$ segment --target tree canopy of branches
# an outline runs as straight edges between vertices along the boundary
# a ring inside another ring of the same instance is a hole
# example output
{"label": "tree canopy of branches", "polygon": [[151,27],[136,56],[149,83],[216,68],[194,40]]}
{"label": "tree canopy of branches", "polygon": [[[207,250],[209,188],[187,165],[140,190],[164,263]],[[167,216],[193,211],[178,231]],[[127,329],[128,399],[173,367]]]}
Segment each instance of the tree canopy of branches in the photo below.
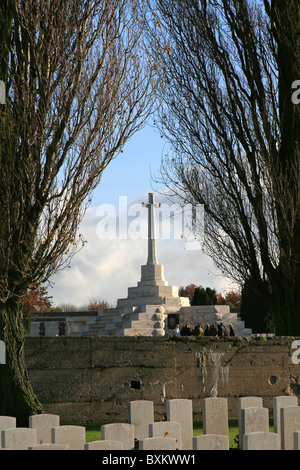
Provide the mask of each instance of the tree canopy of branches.
{"label": "tree canopy of branches", "polygon": [[23,310],[24,314],[28,314],[29,318],[38,316],[44,312],[49,311],[53,308],[53,304],[51,298],[53,298],[49,295],[45,286],[40,286],[34,287],[29,288],[24,298],[23,305]]}
{"label": "tree canopy of branches", "polygon": [[94,298],[89,301],[88,310],[92,311],[96,311],[110,308],[109,304],[104,300],[100,298]]}
{"label": "tree canopy of branches", "polygon": [[[237,282],[241,289],[245,282],[271,309],[277,335],[300,335],[300,157],[299,153],[300,131],[300,108],[298,100],[291,98],[299,79],[300,61],[300,1],[258,0],[152,0],[155,21],[150,26],[153,54],[161,64],[160,68],[164,103],[159,112],[158,126],[161,133],[169,143],[171,150],[162,160],[162,181],[185,202],[204,205],[205,217],[204,249],[212,258],[225,275]],[[167,44],[169,53],[162,53]]]}
{"label": "tree canopy of branches", "polygon": [[196,287],[191,303],[192,306],[197,305],[215,305],[217,304],[217,300],[216,291],[209,288],[204,289],[203,287]]}
{"label": "tree canopy of branches", "polygon": [[220,305],[229,305],[230,307],[237,308],[241,307],[241,295],[240,293],[233,290],[231,290],[222,295],[221,293],[217,294],[217,303]]}
{"label": "tree canopy of branches", "polygon": [[188,297],[190,301],[191,301],[194,295],[195,289],[198,287],[202,288],[202,286],[198,286],[192,283],[184,287],[183,286],[179,288],[178,292],[179,296],[186,297]]}
{"label": "tree canopy of branches", "polygon": [[191,305],[229,305],[232,307],[241,307],[241,294],[235,291],[231,290],[227,292],[223,295],[219,292],[219,293],[214,289],[208,288],[210,287],[205,288],[201,285],[196,285],[192,283],[184,287],[180,287],[178,292],[180,296],[189,298]]}
{"label": "tree canopy of branches", "polygon": [[72,256],[84,243],[78,228],[95,187],[100,183],[102,173],[113,158],[119,154],[127,141],[146,121],[157,98],[155,92],[155,71],[144,51],[142,40],[146,9],[143,1],[133,0],[21,0],[2,0],[0,6],[0,79],[5,83],[6,91],[5,105],[0,105],[0,260],[0,339],[5,342],[7,362],[1,369],[0,386],[0,414],[17,416],[18,424],[28,423],[28,415],[41,412],[42,408],[30,386],[24,360],[23,299],[29,286],[45,283],[52,274],[68,265]]}

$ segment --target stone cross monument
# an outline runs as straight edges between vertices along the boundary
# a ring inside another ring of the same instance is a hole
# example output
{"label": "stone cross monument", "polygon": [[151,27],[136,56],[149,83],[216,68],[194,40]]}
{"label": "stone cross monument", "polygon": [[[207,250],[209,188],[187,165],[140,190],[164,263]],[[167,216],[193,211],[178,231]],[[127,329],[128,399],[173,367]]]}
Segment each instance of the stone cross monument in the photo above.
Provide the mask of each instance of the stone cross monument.
{"label": "stone cross monument", "polygon": [[155,218],[154,209],[160,207],[160,203],[154,203],[154,194],[149,192],[149,203],[141,203],[144,207],[148,208],[148,256],[147,265],[156,265],[158,264],[157,260],[156,245],[155,222]]}
{"label": "stone cross monument", "polygon": [[[94,335],[105,336],[109,335],[122,336],[163,336],[166,332],[173,334],[176,323],[182,325],[189,323],[192,327],[199,323],[208,323],[222,321],[226,324],[233,323],[236,334],[242,336],[247,336],[251,335],[251,330],[246,328],[243,321],[238,320],[236,314],[230,312],[229,306],[220,305],[214,306],[190,306],[189,298],[179,296],[177,286],[169,286],[164,276],[164,265],[158,264],[156,250],[155,217],[155,208],[161,207],[159,203],[154,203],[154,194],[149,192],[149,201],[142,206],[148,208],[148,255],[147,264],[141,266],[141,280],[133,287],[128,287],[128,294],[126,298],[118,299],[116,308],[105,309],[98,311],[96,319],[89,320],[88,325],[85,316],[78,319],[84,323],[83,327],[73,326],[80,331],[74,331],[71,335]],[[54,321],[48,321],[47,330],[53,328]],[[63,319],[68,323],[75,322],[73,317]],[[1,346],[0,341],[0,364],[1,360]],[[35,326],[39,329],[39,322]],[[50,333],[45,336],[53,336]],[[67,317],[65,312],[63,317]]]}
{"label": "stone cross monument", "polygon": [[148,313],[153,312],[158,313],[157,309],[162,312],[167,308],[176,311],[184,305],[189,305],[188,298],[182,298],[178,296],[178,290],[177,286],[169,286],[164,276],[164,265],[158,264],[157,258],[156,247],[155,218],[155,208],[159,208],[161,204],[154,202],[154,193],[149,193],[149,200],[141,204],[148,209],[148,253],[147,264],[141,266],[141,279],[137,284],[137,286],[128,288],[128,297],[125,299],[118,299],[117,308],[125,308],[132,307],[140,309],[140,313]]}

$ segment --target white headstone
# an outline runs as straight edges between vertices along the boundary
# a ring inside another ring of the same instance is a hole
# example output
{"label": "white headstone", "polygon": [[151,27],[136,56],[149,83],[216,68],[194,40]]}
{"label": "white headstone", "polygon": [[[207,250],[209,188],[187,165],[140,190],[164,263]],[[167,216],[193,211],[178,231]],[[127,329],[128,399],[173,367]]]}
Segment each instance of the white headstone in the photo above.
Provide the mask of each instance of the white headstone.
{"label": "white headstone", "polygon": [[242,435],[254,432],[269,432],[269,412],[268,408],[260,407],[248,407],[250,408],[245,408],[241,410],[241,429]]}
{"label": "white headstone", "polygon": [[175,450],[177,449],[176,440],[177,439],[165,437],[152,437],[150,438],[146,438],[139,441],[139,450]]}
{"label": "white headstone", "polygon": [[124,446],[123,442],[119,441],[109,440],[97,440],[99,441],[95,441],[89,442],[84,445],[84,449],[87,450],[123,450]]}
{"label": "white headstone", "polygon": [[8,448],[12,450],[28,450],[28,447],[32,446],[36,444],[36,430],[34,429],[19,427],[7,429],[1,431],[2,435],[2,448]]}
{"label": "white headstone", "polygon": [[154,406],[152,401],[144,400],[136,400],[128,403],[128,422],[134,425],[134,437],[138,440],[143,439],[149,437],[149,424],[154,421]]}
{"label": "white headstone", "polygon": [[224,435],[212,434],[204,434],[197,436],[193,437],[193,450],[229,450],[229,437]]}
{"label": "white headstone", "polygon": [[172,422],[176,422],[180,423],[181,427],[181,444],[182,450],[192,450],[193,426],[192,400],[186,399],[172,399],[167,401],[167,420]]}
{"label": "white headstone", "polygon": [[[0,432],[5,429],[14,428],[16,427],[16,418],[11,416],[0,416]],[[0,443],[1,445],[1,441],[0,439]]]}
{"label": "white headstone", "polygon": [[176,440],[177,448],[180,451],[182,447],[181,442],[181,424],[179,423],[168,421],[159,421],[161,422],[156,422],[149,424],[149,437],[168,437],[173,438]]}
{"label": "white headstone", "polygon": [[242,397],[238,398],[238,415],[239,435],[239,449],[242,449],[243,437],[242,430],[242,426],[241,411],[243,408],[252,407],[262,407],[263,405],[263,401],[261,397],[251,396],[247,396],[249,397]]}
{"label": "white headstone", "polygon": [[202,400],[203,406],[203,434],[212,434],[223,435],[228,436],[228,403],[226,398],[213,397],[209,397]]}
{"label": "white headstone", "polygon": [[59,444],[64,444],[68,445],[68,450],[83,450],[85,442],[86,436],[86,430],[84,426],[78,426],[67,425],[63,426],[60,426],[52,428],[51,433],[51,437],[52,443]]}
{"label": "white headstone", "polygon": [[272,432],[251,432],[243,435],[243,450],[280,450],[280,437],[278,433]]}
{"label": "white headstone", "polygon": [[285,407],[280,409],[281,417],[281,450],[293,450],[293,433],[300,430],[300,406],[295,407]]}
{"label": "white headstone", "polygon": [[[281,408],[293,406],[293,407],[298,406],[298,398],[295,396],[278,396],[273,398],[273,406],[274,428],[274,432],[281,434]],[[280,441],[281,443],[281,438]]]}
{"label": "white headstone", "polygon": [[51,429],[60,426],[60,418],[58,415],[50,414],[36,414],[38,415],[33,415],[29,417],[29,427],[36,429],[37,444],[42,444],[51,443]]}
{"label": "white headstone", "polygon": [[101,426],[101,439],[106,440],[112,440],[119,441],[123,442],[124,450],[130,450],[134,449],[134,425],[129,423],[112,423],[110,424],[106,424]]}

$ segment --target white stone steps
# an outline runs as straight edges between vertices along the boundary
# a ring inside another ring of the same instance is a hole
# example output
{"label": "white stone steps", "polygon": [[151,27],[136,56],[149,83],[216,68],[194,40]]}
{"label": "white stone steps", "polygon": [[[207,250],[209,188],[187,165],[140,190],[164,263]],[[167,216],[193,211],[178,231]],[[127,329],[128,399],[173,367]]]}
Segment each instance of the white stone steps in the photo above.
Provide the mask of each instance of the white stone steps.
{"label": "white stone steps", "polygon": [[149,328],[142,328],[138,327],[140,328],[125,328],[124,331],[124,336],[164,336],[165,334],[165,330],[163,329]]}

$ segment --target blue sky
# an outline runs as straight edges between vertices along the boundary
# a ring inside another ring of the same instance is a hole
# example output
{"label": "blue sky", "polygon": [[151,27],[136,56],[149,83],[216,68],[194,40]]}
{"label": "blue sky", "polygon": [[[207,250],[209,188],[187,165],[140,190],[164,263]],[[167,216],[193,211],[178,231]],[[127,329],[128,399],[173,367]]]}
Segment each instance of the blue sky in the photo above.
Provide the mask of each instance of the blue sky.
{"label": "blue sky", "polygon": [[129,199],[133,199],[153,190],[152,189],[151,172],[159,172],[162,151],[165,145],[158,132],[149,124],[142,129],[134,134],[126,144],[123,152],[111,162],[103,174],[101,183],[94,194],[93,201],[93,206],[102,203],[118,203],[118,195],[127,195]]}
{"label": "blue sky", "polygon": [[[127,288],[136,286],[141,274],[141,265],[146,264],[147,258],[147,240],[141,237],[136,239],[122,239],[118,236],[109,239],[101,235],[99,231],[103,219],[99,215],[103,206],[109,204],[113,212],[119,216],[121,209],[119,205],[120,197],[127,197],[128,209],[141,210],[140,218],[131,217],[133,224],[138,221],[144,230],[147,230],[147,210],[142,207],[141,203],[148,200],[148,192],[154,192],[157,201],[160,196],[156,191],[157,187],[153,182],[151,174],[159,174],[162,152],[166,150],[166,144],[155,129],[149,125],[136,133],[125,145],[124,152],[111,162],[103,174],[101,183],[94,193],[92,202],[79,229],[88,243],[73,259],[70,266],[51,278],[52,287],[48,289],[55,305],[70,304],[80,307],[88,304],[91,299],[102,299],[114,306],[118,298],[127,297]],[[187,249],[185,242],[180,236],[172,239],[158,239],[157,244],[158,263],[165,265],[165,277],[169,285],[182,286],[191,283],[200,284],[206,287],[216,288],[219,293],[234,287],[224,279],[215,267],[211,259],[203,254],[200,248],[196,250]]]}

